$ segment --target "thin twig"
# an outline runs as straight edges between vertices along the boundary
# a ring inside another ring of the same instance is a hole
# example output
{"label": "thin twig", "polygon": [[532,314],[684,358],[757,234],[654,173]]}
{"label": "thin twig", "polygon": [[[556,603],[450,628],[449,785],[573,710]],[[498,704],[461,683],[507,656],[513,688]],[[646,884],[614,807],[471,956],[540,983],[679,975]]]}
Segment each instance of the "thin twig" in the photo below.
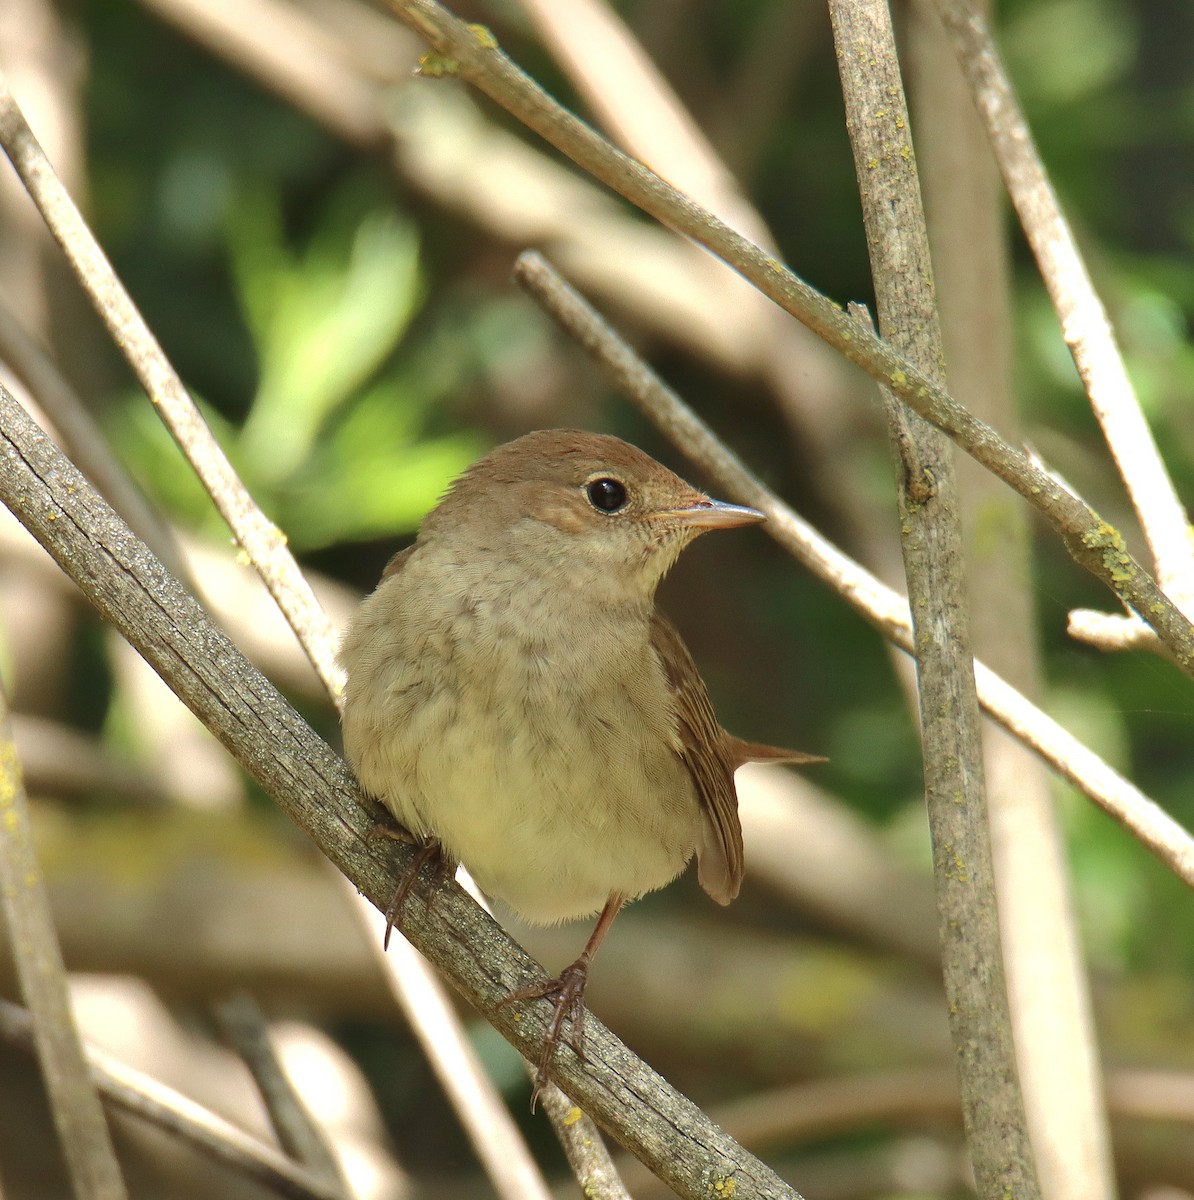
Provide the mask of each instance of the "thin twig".
{"label": "thin twig", "polygon": [[[78,585],[101,613],[142,655],[280,807],[298,823],[340,871],[380,909],[389,905],[399,876],[412,865],[411,847],[371,845],[372,817],[347,767],[207,618],[196,602],[172,579],[4,389],[0,388],[0,497]],[[715,1127],[702,1112],[631,1053],[594,1017],[586,1022],[586,1060],[564,1049],[553,1066],[556,1081],[583,1109],[682,1196],[703,1200],[732,1186],[737,1200],[793,1200],[794,1190]],[[551,1004],[503,1005],[510,991],[542,980],[545,972],[457,886],[445,885],[430,894],[417,884],[406,901],[401,924],[405,936],[443,972],[455,988],[526,1057],[538,1056],[551,1014]]]}
{"label": "thin twig", "polygon": [[124,1200],[127,1195],[103,1110],[90,1075],[71,1006],[66,975],[42,875],[34,849],[27,799],[9,723],[7,698],[0,689],[0,912],[3,916],[21,990],[31,1014],[31,1034],[74,1194],[80,1200]]}
{"label": "thin twig", "polygon": [[944,388],[777,261],[636,162],[619,152],[545,93],[501,52],[489,30],[464,24],[432,0],[386,0],[398,17],[417,30],[434,48],[434,69],[454,72],[476,86],[586,170],[670,228],[698,242],[730,264],[761,291],[890,390],[1033,504],[1049,519],[1073,557],[1153,625],[1183,670],[1194,675],[1194,627],[1129,553],[1119,532],[1068,492],[959,404]]}
{"label": "thin twig", "polygon": [[[897,495],[903,556],[914,630],[925,789],[933,856],[944,982],[971,1162],[979,1196],[1038,1197],[1040,1192],[1018,1074],[997,909],[962,538],[952,446],[944,435],[919,417],[893,421],[891,439],[897,451]],[[928,241],[888,0],[830,0],[831,19],[882,334],[932,378],[944,377],[944,361]]]}
{"label": "thin twig", "polygon": [[45,413],[60,437],[68,454],[174,575],[189,586],[189,576],[172,530],[145,499],[112,454],[97,422],[56,366],[5,305],[0,305],[0,359],[4,360]]}
{"label": "thin twig", "polygon": [[1183,611],[1194,612],[1194,544],[1189,535],[1189,523],[1131,383],[1108,318],[1043,165],[981,7],[970,0],[937,0],[937,5],[986,128],[1009,193],[1059,319],[1061,330],[1150,547],[1158,581]]}
{"label": "thin twig", "polygon": [[[761,483],[747,468],[583,299],[536,253],[521,255],[514,271],[519,284],[608,372],[614,381],[682,452],[711,476],[732,499],[762,510],[769,518],[763,529],[898,647],[911,654],[914,645],[907,601],[840,551]],[[979,661],[974,667],[980,702],[988,714],[1040,755],[1057,772],[1109,813],[1189,886],[1194,887],[1194,838],[1146,795]]]}
{"label": "thin twig", "polygon": [[[345,58],[343,43],[337,32],[323,27],[295,5],[241,0],[234,6],[208,0],[145,0],[146,6],[200,40],[307,112],[342,138],[367,150],[383,144],[388,135],[381,89]],[[251,54],[244,53],[247,45],[254,47]]]}
{"label": "thin twig", "polygon": [[[387,980],[403,979],[403,986],[390,988],[421,1043],[437,1047],[429,1060],[455,1111],[472,1114],[464,1126],[472,1146],[500,1198],[507,1200],[551,1200],[552,1193],[504,1103],[497,1094],[452,1007],[445,988],[405,937],[392,937],[388,952],[384,948],[386,917],[369,906],[366,927],[369,933],[368,943],[375,960],[385,969],[388,958]],[[342,877],[339,884],[347,892],[354,890]]]}
{"label": "thin twig", "polygon": [[6,79],[0,74],[0,142],[50,230],[59,243],[112,336],[245,552],[249,555],[333,695],[342,691],[342,674],[335,666],[336,641],[307,583],[295,567],[280,530],[266,519],[240,480],[53,169],[13,97]]}
{"label": "thin twig", "polygon": [[339,1163],[324,1134],[296,1092],[275,1051],[263,1013],[253,998],[247,992],[240,992],[216,1006],[217,1020],[252,1076],[279,1142],[285,1152],[337,1191],[341,1199],[349,1194]]}
{"label": "thin twig", "polygon": [[[291,1161],[277,1150],[166,1085],[120,1061],[97,1047],[84,1045],[87,1066],[96,1088],[106,1102],[167,1132],[192,1146],[196,1151],[283,1195],[299,1200],[343,1200],[343,1191]],[[0,999],[0,1040],[29,1052],[34,1051],[33,1022],[27,1010]]]}
{"label": "thin twig", "polygon": [[[594,1122],[557,1087],[549,1082],[540,1094],[539,1100],[556,1134],[585,1200],[630,1200],[631,1195]],[[534,1076],[535,1067],[527,1063],[529,1075]],[[648,1169],[637,1163],[644,1174]]]}
{"label": "thin twig", "polygon": [[1109,652],[1118,652],[1142,650],[1167,656],[1168,652],[1152,628],[1138,618],[1082,608],[1069,611],[1067,622],[1067,633],[1070,637]]}
{"label": "thin twig", "polygon": [[[228,461],[46,159],[0,75],[0,141],[83,282],[97,308],[199,478],[278,605],[334,702],[341,703],[344,674],[336,658],[337,635],[276,527],[264,515]],[[515,1162],[522,1188],[547,1189],[522,1136],[506,1112],[500,1096],[475,1059],[457,1055],[454,1068],[476,1070],[475,1079],[448,1092],[457,1102],[456,1113],[477,1146],[489,1138],[501,1137],[482,1156],[501,1176]],[[413,956],[402,972],[388,959],[381,965],[396,993],[417,989],[424,1003],[439,1005],[436,1024],[459,1023],[424,963]],[[423,1048],[441,1075],[445,1067],[439,1062],[449,1042],[425,1038]],[[368,905],[354,904],[368,925],[371,915]],[[465,1091],[471,1102],[460,1102]]]}
{"label": "thin twig", "polygon": [[688,111],[616,12],[603,0],[520,0],[520,3],[579,92],[620,145],[659,174],[759,244],[771,244],[771,234]]}

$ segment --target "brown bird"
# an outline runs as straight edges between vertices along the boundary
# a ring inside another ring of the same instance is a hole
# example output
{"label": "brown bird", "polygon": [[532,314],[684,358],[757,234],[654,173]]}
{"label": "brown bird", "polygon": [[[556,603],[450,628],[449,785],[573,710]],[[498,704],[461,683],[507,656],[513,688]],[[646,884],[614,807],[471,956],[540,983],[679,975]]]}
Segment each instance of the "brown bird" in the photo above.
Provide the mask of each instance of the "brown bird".
{"label": "brown bird", "polygon": [[[381,801],[412,836],[451,863],[464,863],[484,893],[504,901],[530,922],[548,924],[601,913],[583,953],[558,979],[511,994],[510,1000],[552,995],[557,1003],[539,1064],[532,1103],[545,1084],[564,1021],[572,1015],[572,1044],[583,1058],[583,994],[590,962],[622,905],[669,883],[696,856],[699,883],[721,905],[737,897],[745,866],[733,771],[747,761],[821,762],[813,756],[743,741],[721,729],[693,660],[675,628],[655,607],[656,587],[684,547],[702,533],[764,521],[753,509],[713,501],[636,448],[614,437],[550,429],[502,445],[465,472],[422,524],[415,544],[395,557],[352,621],[341,652],[348,679],[343,726],[346,752],[364,790]],[[407,880],[387,915],[392,919],[407,894]]]}

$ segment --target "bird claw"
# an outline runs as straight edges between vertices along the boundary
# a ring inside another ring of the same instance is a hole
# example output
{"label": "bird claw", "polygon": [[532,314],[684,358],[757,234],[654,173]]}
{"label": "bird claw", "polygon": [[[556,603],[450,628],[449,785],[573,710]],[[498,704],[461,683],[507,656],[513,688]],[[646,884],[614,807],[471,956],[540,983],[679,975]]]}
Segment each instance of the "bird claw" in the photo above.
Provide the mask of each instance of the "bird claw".
{"label": "bird claw", "polygon": [[588,963],[583,959],[575,962],[563,971],[559,977],[515,990],[498,1003],[499,1008],[518,1001],[554,998],[554,1011],[545,1036],[542,1051],[534,1079],[530,1108],[534,1112],[539,1097],[549,1081],[551,1064],[560,1041],[565,1021],[570,1021],[570,1034],[568,1041],[578,1058],[587,1062],[584,1046],[584,1020],[587,1011],[583,1001],[588,972]]}
{"label": "bird claw", "polygon": [[[440,843],[435,839],[421,844],[384,914],[386,923],[383,938],[383,950],[388,949],[390,938],[399,916],[423,866],[432,861],[437,861],[437,876],[445,870],[446,866]],[[367,840],[383,838],[417,844],[416,839],[400,825],[397,830],[382,826],[375,826],[366,836]]]}

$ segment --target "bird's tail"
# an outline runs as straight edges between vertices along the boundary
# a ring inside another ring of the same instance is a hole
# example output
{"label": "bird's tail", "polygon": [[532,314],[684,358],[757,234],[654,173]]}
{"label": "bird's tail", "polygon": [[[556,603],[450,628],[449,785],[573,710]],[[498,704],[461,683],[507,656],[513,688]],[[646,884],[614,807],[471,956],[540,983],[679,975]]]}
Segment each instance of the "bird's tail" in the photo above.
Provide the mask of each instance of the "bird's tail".
{"label": "bird's tail", "polygon": [[807,765],[828,762],[825,757],[759,743],[745,741],[732,735],[727,735],[728,748],[735,767],[748,763],[784,763],[792,765]]}

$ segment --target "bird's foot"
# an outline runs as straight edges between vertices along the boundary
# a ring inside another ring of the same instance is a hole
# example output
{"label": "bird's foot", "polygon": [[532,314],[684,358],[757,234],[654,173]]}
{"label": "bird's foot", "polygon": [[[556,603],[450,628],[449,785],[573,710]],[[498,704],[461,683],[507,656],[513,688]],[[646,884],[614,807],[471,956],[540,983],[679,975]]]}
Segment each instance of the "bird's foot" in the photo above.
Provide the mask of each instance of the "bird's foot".
{"label": "bird's foot", "polygon": [[579,1058],[585,1059],[584,1044],[584,1021],[586,1010],[583,999],[588,973],[587,957],[582,957],[565,969],[559,977],[513,991],[499,1003],[499,1008],[516,1001],[553,998],[555,1007],[545,1038],[534,1081],[530,1106],[534,1112],[540,1094],[549,1082],[551,1064],[560,1041],[565,1021],[569,1019],[571,1024],[569,1042]]}
{"label": "bird's foot", "polygon": [[421,844],[419,839],[403,825],[391,819],[384,818],[375,823],[365,835],[365,843],[373,843],[379,841],[395,841],[407,844]]}
{"label": "bird's foot", "polygon": [[398,886],[390,903],[385,911],[386,924],[383,939],[383,948],[387,950],[393,929],[422,868],[432,861],[436,866],[436,882],[447,872],[448,864],[439,842],[433,839],[422,843],[401,825],[393,826],[375,825],[366,836],[367,842],[382,839],[418,845],[418,851]]}

